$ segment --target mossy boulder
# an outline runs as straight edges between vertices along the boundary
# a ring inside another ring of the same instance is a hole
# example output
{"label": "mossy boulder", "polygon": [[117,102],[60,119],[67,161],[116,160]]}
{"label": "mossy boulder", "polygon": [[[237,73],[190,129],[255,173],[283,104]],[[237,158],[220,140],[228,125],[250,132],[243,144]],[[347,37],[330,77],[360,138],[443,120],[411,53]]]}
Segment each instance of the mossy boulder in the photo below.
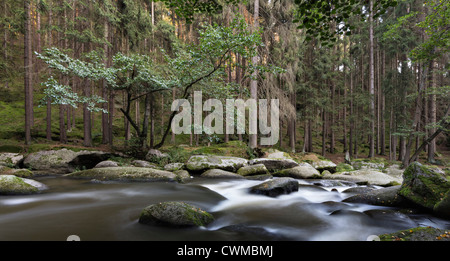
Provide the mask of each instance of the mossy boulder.
{"label": "mossy boulder", "polygon": [[336,172],[344,172],[353,171],[354,169],[355,168],[351,165],[346,163],[339,163],[336,168]]}
{"label": "mossy boulder", "polygon": [[269,172],[267,168],[266,168],[264,164],[257,164],[253,165],[250,165],[242,167],[239,170],[238,168],[237,174],[241,175],[242,176],[250,176],[268,174]]}
{"label": "mossy boulder", "polygon": [[319,161],[315,161],[311,162],[311,165],[320,172],[323,172],[324,170],[328,170],[329,172],[334,173],[336,172],[337,165],[333,162],[329,160],[317,160]]}
{"label": "mossy boulder", "polygon": [[290,177],[300,179],[310,179],[321,178],[321,175],[319,171],[313,167],[308,163],[304,162],[305,163],[299,163],[299,166],[293,167],[295,168],[284,169],[274,173],[274,176],[283,177]]}
{"label": "mossy boulder", "polygon": [[149,225],[158,225],[180,227],[201,226],[205,226],[214,221],[214,217],[209,213],[201,209],[189,204],[182,202],[163,202],[147,206],[141,213],[139,219],[139,223]]}
{"label": "mossy boulder", "polygon": [[[354,203],[360,203],[373,205],[395,207],[410,207],[412,206],[411,202],[406,199],[398,194],[399,188],[400,190],[400,185],[390,187],[378,189],[369,189],[371,190],[366,192],[355,195],[343,200],[343,202]],[[348,190],[343,192],[353,192]]]}
{"label": "mossy boulder", "polygon": [[276,172],[284,169],[291,168],[295,167],[299,165],[297,162],[292,159],[286,158],[256,158],[251,160],[250,159],[249,164],[252,165],[263,164],[269,171],[270,172]]}
{"label": "mossy boulder", "polygon": [[373,185],[384,186],[384,187],[400,185],[402,180],[391,176],[376,170],[370,169],[362,169],[353,171],[322,175],[324,179],[333,179],[351,181],[357,184],[362,185]]}
{"label": "mossy boulder", "polygon": [[283,194],[289,194],[293,192],[298,191],[299,187],[298,181],[292,178],[287,177],[283,178],[278,178],[269,180],[262,183],[249,188],[249,192],[253,194],[258,194],[265,195],[271,197],[276,197]]}
{"label": "mossy boulder", "polygon": [[436,210],[440,213],[450,212],[444,210],[445,206],[448,206],[450,187],[450,181],[444,177],[443,173],[435,169],[423,165],[417,162],[412,162],[405,170],[403,174],[404,179],[400,190],[399,191],[399,195],[401,195],[415,203],[421,206],[432,210]]}
{"label": "mossy boulder", "polygon": [[23,161],[24,156],[18,153],[0,153],[0,165],[6,166],[9,167],[14,167],[18,166],[21,161]]}
{"label": "mossy boulder", "polygon": [[233,179],[240,179],[244,178],[244,177],[238,174],[231,172],[219,169],[209,169],[200,175],[200,177],[207,178],[214,178]]}
{"label": "mossy boulder", "polygon": [[379,235],[380,241],[450,241],[450,230],[441,229],[430,227],[418,227],[414,228],[403,230],[392,233],[390,233]]}
{"label": "mossy boulder", "polygon": [[37,175],[58,174],[65,174],[70,173],[78,169],[89,169],[95,167],[99,162],[104,161],[110,158],[113,154],[99,151],[87,151],[85,150],[77,152],[65,148],[58,150],[39,151],[26,156],[23,162],[25,168],[30,169]]}
{"label": "mossy boulder", "polygon": [[382,158],[371,158],[367,159],[355,159],[351,161],[351,166],[352,164],[353,168],[357,170],[362,169],[375,169],[382,170],[387,166],[387,162],[386,159]]}
{"label": "mossy boulder", "polygon": [[0,167],[0,175],[12,175],[23,178],[29,178],[33,177],[33,173],[30,170],[26,169],[13,169],[5,167]]}
{"label": "mossy boulder", "polygon": [[101,181],[124,181],[129,182],[133,181],[140,182],[151,182],[162,181],[171,182],[177,180],[177,175],[171,172],[149,168],[129,167],[107,167],[103,168],[99,168],[75,172],[64,176],[74,178],[89,179],[93,179]]}
{"label": "mossy boulder", "polygon": [[18,177],[13,175],[0,175],[0,195],[23,195],[40,193],[43,190],[47,189],[46,185],[43,184],[34,180],[23,178]]}
{"label": "mossy boulder", "polygon": [[188,171],[186,170],[176,170],[172,172],[176,175],[176,181],[178,181],[180,183],[184,183],[192,178]]}
{"label": "mossy boulder", "polygon": [[188,171],[197,172],[202,172],[209,169],[220,169],[228,171],[235,172],[240,168],[248,164],[248,160],[243,158],[228,156],[204,155],[192,155],[185,164]]}
{"label": "mossy boulder", "polygon": [[171,163],[164,165],[164,170],[170,171],[174,171],[183,169],[185,165],[184,163]]}

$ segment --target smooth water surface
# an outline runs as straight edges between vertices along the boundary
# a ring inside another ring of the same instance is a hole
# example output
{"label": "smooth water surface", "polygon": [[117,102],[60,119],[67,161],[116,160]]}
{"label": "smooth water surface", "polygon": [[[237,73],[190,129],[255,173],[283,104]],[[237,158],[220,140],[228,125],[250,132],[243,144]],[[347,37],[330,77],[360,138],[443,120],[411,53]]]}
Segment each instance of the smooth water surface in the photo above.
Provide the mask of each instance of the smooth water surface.
{"label": "smooth water surface", "polygon": [[[420,226],[428,226],[450,229],[450,221],[441,219],[425,214],[406,215],[393,208],[341,202],[346,198],[354,194],[342,193],[348,186],[315,186],[311,180],[298,180],[300,184],[299,191],[274,198],[248,193],[248,188],[264,181],[244,180],[217,180],[196,178],[186,184],[155,182],[157,183],[98,183],[61,177],[42,177],[37,180],[47,185],[49,189],[38,195],[17,196],[0,196],[0,240],[66,240],[69,235],[76,235],[87,241],[97,241],[120,240],[124,241],[141,240],[182,240],[305,240],[309,241],[352,240],[365,240],[370,236]],[[143,225],[138,222],[140,213],[146,206],[165,201],[184,201],[212,213],[216,220],[206,227],[194,228],[173,228]]]}

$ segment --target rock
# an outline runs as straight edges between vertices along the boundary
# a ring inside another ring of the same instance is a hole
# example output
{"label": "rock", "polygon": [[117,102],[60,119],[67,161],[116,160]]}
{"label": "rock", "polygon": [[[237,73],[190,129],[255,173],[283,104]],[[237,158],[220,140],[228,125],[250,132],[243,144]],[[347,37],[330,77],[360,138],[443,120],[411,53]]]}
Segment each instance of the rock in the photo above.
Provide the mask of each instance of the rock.
{"label": "rock", "polygon": [[98,168],[113,167],[119,167],[118,163],[110,160],[106,160],[108,161],[103,161],[97,164],[94,168]]}
{"label": "rock", "polygon": [[164,202],[162,203],[154,204],[147,207],[140,213],[139,223],[149,225],[160,225],[180,227],[193,226],[205,226],[214,221],[214,217],[212,215],[205,211],[183,202]]}
{"label": "rock", "polygon": [[21,161],[23,160],[24,156],[18,153],[0,153],[0,165],[6,166],[9,167],[14,167],[18,166]]}
{"label": "rock", "polygon": [[381,170],[385,168],[385,160],[381,158],[377,158],[375,159],[360,159],[352,161],[351,164],[353,167],[353,168],[357,170],[362,169],[374,169]]}
{"label": "rock", "polygon": [[370,192],[376,189],[371,187],[366,187],[358,186],[357,187],[353,187],[343,190],[342,193],[347,193],[364,194]]}
{"label": "rock", "polygon": [[320,172],[327,170],[331,172],[331,173],[335,173],[336,171],[337,166],[336,164],[329,160],[319,160],[317,161],[313,161],[311,164],[312,166]]}
{"label": "rock", "polygon": [[78,169],[89,169],[94,167],[100,162],[108,159],[114,154],[97,151],[82,151],[76,152],[65,149],[57,150],[41,151],[29,154],[23,161],[25,168],[30,169],[37,175],[58,174],[65,174],[70,173]]}
{"label": "rock", "polygon": [[146,155],[146,160],[151,161],[157,160],[159,159],[168,157],[168,154],[164,153],[161,152],[161,151],[154,149],[150,149]]}
{"label": "rock", "polygon": [[295,191],[298,191],[299,186],[298,181],[292,178],[278,178],[270,180],[249,188],[249,192],[253,194],[260,194],[272,197],[276,197],[283,194],[288,194]]}
{"label": "rock", "polygon": [[26,169],[11,169],[6,167],[2,169],[0,169],[0,175],[12,175],[23,178],[29,178],[33,177],[33,173],[30,170]]}
{"label": "rock", "polygon": [[440,202],[436,203],[433,209],[434,212],[438,215],[446,218],[450,218],[450,190],[449,190],[446,195]]}
{"label": "rock", "polygon": [[149,182],[164,181],[169,182],[176,181],[177,176],[174,173],[166,171],[149,168],[127,167],[107,167],[105,168],[97,168],[88,170],[80,171],[65,175],[67,177],[74,178],[95,179],[101,181],[126,181]]}
{"label": "rock", "polygon": [[304,179],[321,178],[321,175],[318,170],[317,170],[308,163],[304,162],[306,163],[300,163],[299,166],[293,167],[295,168],[284,169],[274,174],[274,176],[286,177],[290,177],[300,179]]}
{"label": "rock", "polygon": [[186,163],[186,170],[194,172],[202,172],[208,169],[221,169],[229,171],[236,172],[240,168],[248,164],[248,160],[243,158],[227,156],[200,155],[192,155]]}
{"label": "rock", "polygon": [[398,193],[415,203],[423,207],[433,210],[435,209],[441,213],[442,213],[442,207],[448,203],[448,195],[450,191],[450,181],[445,178],[440,171],[425,166],[417,162],[412,162],[405,170],[403,174],[404,180]]}
{"label": "rock", "polygon": [[244,166],[238,169],[237,174],[241,175],[242,176],[247,176],[260,175],[267,174],[269,173],[267,169],[264,164],[254,164],[256,165],[252,165]]}
{"label": "rock", "polygon": [[41,183],[34,180],[23,178],[18,177],[13,175],[0,175],[0,195],[20,195],[35,194],[40,192],[43,190],[47,189],[47,186]]}
{"label": "rock", "polygon": [[176,179],[179,183],[183,183],[192,178],[187,170],[177,170],[172,172],[176,175]]}
{"label": "rock", "polygon": [[209,178],[217,178],[236,179],[241,179],[244,177],[240,175],[235,173],[219,169],[209,169],[200,175],[200,177]]}
{"label": "rock", "polygon": [[450,241],[450,230],[439,229],[431,227],[417,227],[414,228],[403,230],[392,233],[379,235],[380,241]]}
{"label": "rock", "polygon": [[185,165],[184,163],[169,163],[164,166],[164,169],[168,171],[174,171],[183,169]]}
{"label": "rock", "polygon": [[158,166],[155,165],[147,161],[141,160],[133,160],[131,163],[132,165],[136,167],[153,168],[158,169]]}
{"label": "rock", "polygon": [[375,170],[367,169],[358,170],[347,172],[338,173],[325,175],[322,177],[325,179],[334,179],[350,181],[354,182],[360,185],[368,185],[389,186],[400,185],[402,181],[386,174]]}
{"label": "rock", "polygon": [[274,172],[285,169],[295,167],[299,165],[298,163],[291,159],[281,158],[257,158],[249,161],[249,165],[263,164],[270,172]]}
{"label": "rock", "polygon": [[284,152],[274,149],[269,149],[266,154],[265,158],[278,159],[292,159],[289,155],[288,153]]}
{"label": "rock", "polygon": [[372,190],[365,193],[360,194],[352,196],[342,201],[344,202],[351,203],[360,203],[373,205],[395,207],[412,207],[411,203],[403,197],[397,194],[400,188],[400,185],[396,186],[391,187]]}

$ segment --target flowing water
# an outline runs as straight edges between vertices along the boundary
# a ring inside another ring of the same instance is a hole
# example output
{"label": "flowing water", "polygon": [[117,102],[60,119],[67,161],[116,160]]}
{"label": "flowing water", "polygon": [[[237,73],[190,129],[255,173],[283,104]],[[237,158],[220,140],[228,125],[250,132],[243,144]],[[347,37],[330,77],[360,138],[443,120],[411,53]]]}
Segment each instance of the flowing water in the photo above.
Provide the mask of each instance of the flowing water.
{"label": "flowing water", "polygon": [[[353,194],[341,192],[349,186],[334,186],[321,181],[327,186],[316,186],[312,180],[298,180],[300,184],[299,191],[274,198],[261,195],[248,194],[248,188],[263,181],[249,180],[220,180],[195,178],[187,184],[167,183],[98,183],[61,177],[42,177],[37,180],[47,185],[49,189],[38,195],[15,196],[0,196],[0,240],[66,240],[69,235],[77,235],[83,240],[96,241],[127,240],[175,240],[179,241],[190,240],[303,240],[308,241],[365,240],[370,236],[420,226],[430,226],[446,229],[450,229],[450,221],[441,219],[425,214],[404,214],[392,208],[341,202]],[[184,201],[212,213],[216,220],[206,227],[194,228],[174,228],[143,225],[138,222],[140,212],[148,205],[166,201]]]}

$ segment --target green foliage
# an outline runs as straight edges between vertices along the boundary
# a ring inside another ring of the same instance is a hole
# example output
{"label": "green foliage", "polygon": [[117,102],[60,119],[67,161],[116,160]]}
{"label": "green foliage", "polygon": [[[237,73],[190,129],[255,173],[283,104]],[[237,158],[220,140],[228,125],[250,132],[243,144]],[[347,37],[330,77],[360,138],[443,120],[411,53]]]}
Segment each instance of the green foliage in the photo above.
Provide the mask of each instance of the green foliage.
{"label": "green foliage", "polygon": [[[353,24],[349,23],[350,18],[359,16],[362,20],[366,19],[363,7],[366,1],[358,0],[344,1],[340,0],[324,1],[295,0],[295,2],[298,6],[297,15],[295,22],[299,22],[299,28],[306,30],[307,37],[306,40],[312,40],[312,38],[316,38],[321,41],[324,45],[332,46],[333,43],[337,41],[337,35],[351,35],[355,28]],[[374,1],[375,18],[385,13],[387,9],[397,5],[397,1],[381,0],[383,1]],[[334,25],[334,32],[332,29]]]}

